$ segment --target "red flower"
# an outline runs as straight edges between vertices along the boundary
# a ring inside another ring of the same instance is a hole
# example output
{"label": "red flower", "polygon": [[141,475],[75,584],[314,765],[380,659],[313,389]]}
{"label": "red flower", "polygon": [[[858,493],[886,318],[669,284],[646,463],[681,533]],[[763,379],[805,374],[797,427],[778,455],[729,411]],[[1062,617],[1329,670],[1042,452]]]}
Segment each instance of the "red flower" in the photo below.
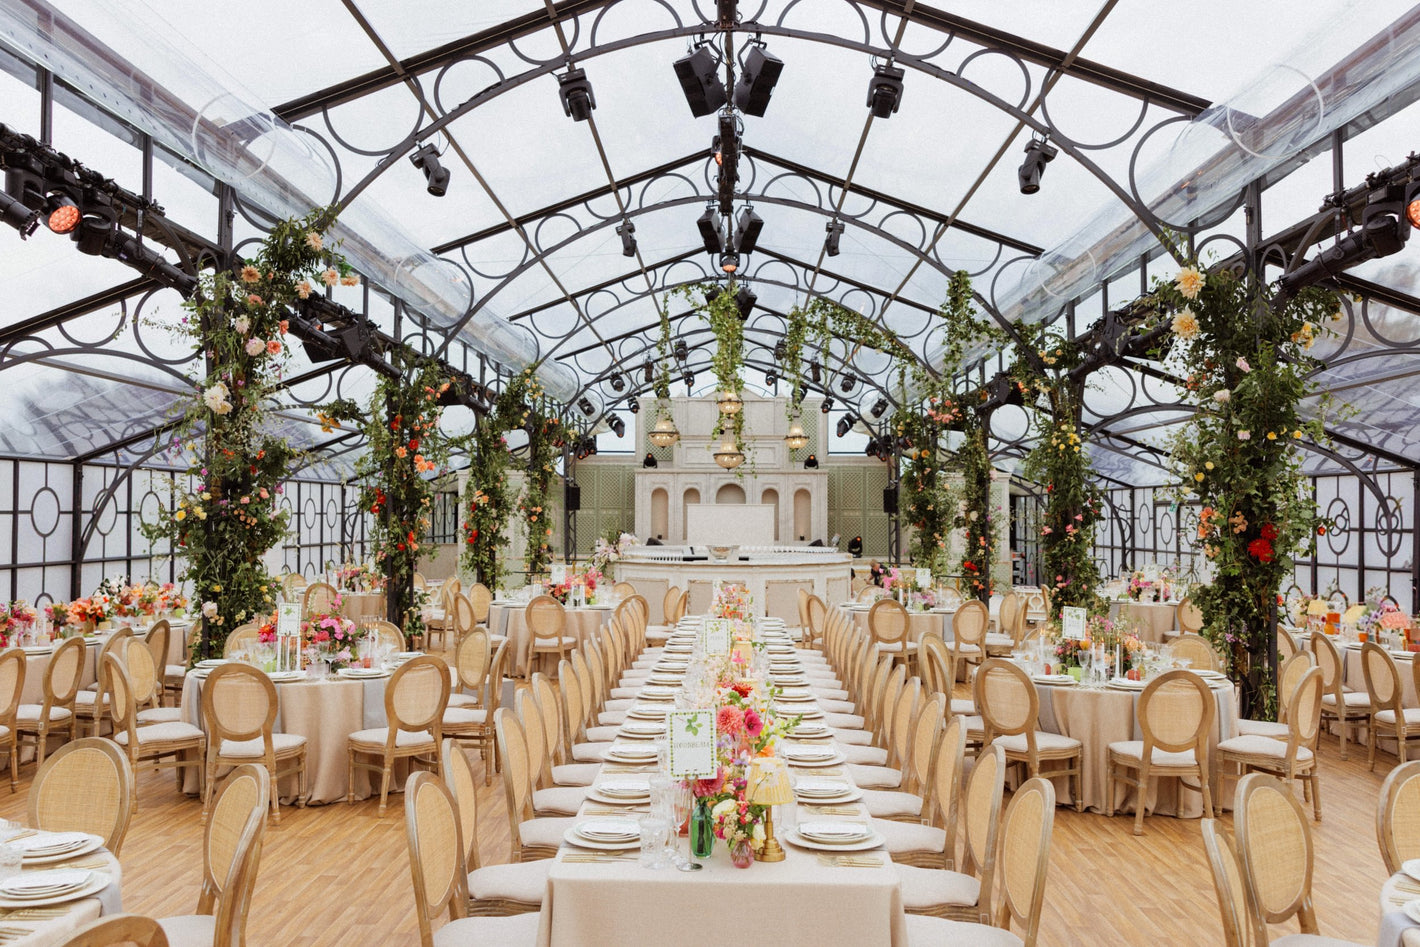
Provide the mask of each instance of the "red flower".
{"label": "red flower", "polygon": [[1263,538],[1259,538],[1250,542],[1247,548],[1248,553],[1261,562],[1266,563],[1272,562],[1274,558],[1274,550],[1272,544],[1268,539]]}
{"label": "red flower", "polygon": [[1278,535],[1278,531],[1274,524],[1269,523],[1262,525],[1260,532],[1261,537],[1269,542],[1276,539]]}

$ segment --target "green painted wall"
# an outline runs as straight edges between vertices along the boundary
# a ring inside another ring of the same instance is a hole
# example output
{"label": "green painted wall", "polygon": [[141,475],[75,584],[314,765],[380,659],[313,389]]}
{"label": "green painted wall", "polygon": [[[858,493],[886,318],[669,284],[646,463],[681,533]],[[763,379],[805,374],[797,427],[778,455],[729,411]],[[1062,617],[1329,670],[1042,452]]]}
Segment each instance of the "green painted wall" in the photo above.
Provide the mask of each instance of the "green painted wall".
{"label": "green painted wall", "polygon": [[[834,457],[824,464],[828,472],[828,534],[840,534],[840,548],[846,549],[849,541],[856,536],[863,536],[865,558],[884,558],[888,556],[890,518],[882,509],[883,491],[888,482],[888,466],[874,459]],[[904,550],[908,538],[904,535]]]}

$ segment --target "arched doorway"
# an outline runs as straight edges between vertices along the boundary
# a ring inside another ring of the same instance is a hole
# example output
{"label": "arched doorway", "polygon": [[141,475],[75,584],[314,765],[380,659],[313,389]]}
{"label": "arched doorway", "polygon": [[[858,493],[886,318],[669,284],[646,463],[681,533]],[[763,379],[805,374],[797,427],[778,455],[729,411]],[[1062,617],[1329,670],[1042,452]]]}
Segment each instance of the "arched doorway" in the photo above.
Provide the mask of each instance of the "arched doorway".
{"label": "arched doorway", "polygon": [[650,533],[652,537],[664,540],[669,531],[668,521],[669,511],[669,498],[668,491],[663,488],[656,488],[651,494],[651,514]]}
{"label": "arched doorway", "polygon": [[718,488],[715,497],[716,505],[733,504],[744,504],[748,501],[743,487],[735,483],[725,483]]}
{"label": "arched doorway", "polygon": [[794,537],[799,540],[811,540],[812,522],[812,508],[810,490],[801,488],[795,492],[793,510]]}
{"label": "arched doorway", "polygon": [[779,500],[779,495],[776,489],[772,488],[766,488],[762,493],[760,499],[761,504],[773,506],[774,538],[775,543],[780,541]]}

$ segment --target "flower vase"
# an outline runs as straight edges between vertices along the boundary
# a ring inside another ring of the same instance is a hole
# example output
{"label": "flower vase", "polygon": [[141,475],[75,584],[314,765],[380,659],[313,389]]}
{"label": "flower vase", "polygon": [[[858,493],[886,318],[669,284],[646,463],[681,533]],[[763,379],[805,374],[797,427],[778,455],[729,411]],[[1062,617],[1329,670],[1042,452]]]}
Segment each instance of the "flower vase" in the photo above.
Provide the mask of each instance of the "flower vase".
{"label": "flower vase", "polygon": [[753,862],[753,849],[748,839],[739,839],[731,848],[730,853],[732,864],[737,868],[743,869],[749,867]]}
{"label": "flower vase", "polygon": [[690,831],[692,854],[697,858],[708,858],[712,854],[714,842],[713,821],[708,803],[702,799],[697,801],[691,817]]}

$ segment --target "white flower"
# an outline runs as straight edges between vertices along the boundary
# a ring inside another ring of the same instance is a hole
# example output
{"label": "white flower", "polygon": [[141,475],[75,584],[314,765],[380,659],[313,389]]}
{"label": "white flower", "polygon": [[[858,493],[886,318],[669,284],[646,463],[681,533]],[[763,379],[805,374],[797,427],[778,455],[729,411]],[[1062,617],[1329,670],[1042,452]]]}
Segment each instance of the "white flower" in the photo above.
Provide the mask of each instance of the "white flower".
{"label": "white flower", "polygon": [[1219,404],[1225,404],[1229,402],[1231,397],[1231,392],[1227,389],[1220,389],[1213,394],[1213,400]]}
{"label": "white flower", "polygon": [[217,603],[210,601],[205,601],[202,606],[202,613],[206,618],[211,619],[216,617],[218,613],[218,607]]}
{"label": "white flower", "polygon": [[738,804],[736,800],[732,798],[727,798],[718,803],[713,807],[711,812],[712,818],[718,819],[724,817],[737,808]]}
{"label": "white flower", "polygon": [[1188,306],[1175,315],[1171,324],[1172,331],[1181,339],[1190,340],[1198,336],[1200,327],[1196,316]]}
{"label": "white flower", "polygon": [[1196,299],[1199,293],[1206,283],[1206,277],[1195,267],[1182,267],[1175,280],[1175,284],[1181,295],[1189,299]]}
{"label": "white flower", "polygon": [[244,316],[240,316],[233,320],[233,326],[239,333],[244,335],[249,331],[250,321],[248,317]]}
{"label": "white flower", "polygon": [[248,355],[252,357],[256,357],[262,354],[266,348],[265,344],[262,340],[255,338],[250,338],[245,345],[245,350]]}
{"label": "white flower", "polygon": [[219,382],[206,390],[203,395],[203,400],[209,409],[218,412],[220,404],[227,401],[229,395],[229,391],[224,383]]}

